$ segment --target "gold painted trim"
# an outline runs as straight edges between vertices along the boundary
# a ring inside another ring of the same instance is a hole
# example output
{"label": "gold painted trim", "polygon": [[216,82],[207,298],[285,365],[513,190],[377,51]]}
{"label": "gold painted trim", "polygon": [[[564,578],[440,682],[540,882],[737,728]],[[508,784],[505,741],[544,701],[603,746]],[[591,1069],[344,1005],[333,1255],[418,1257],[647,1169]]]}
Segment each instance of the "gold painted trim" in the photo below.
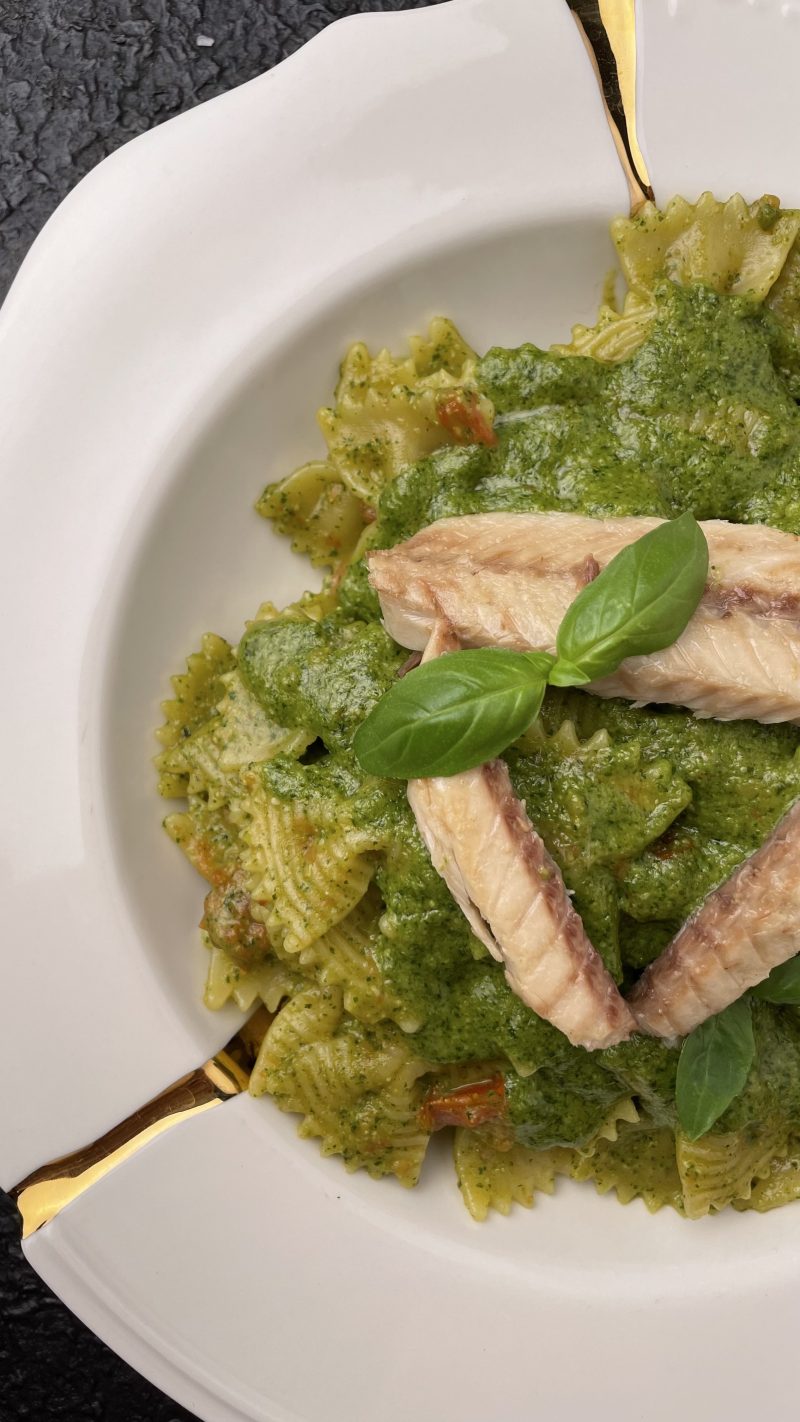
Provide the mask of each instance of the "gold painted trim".
{"label": "gold painted trim", "polygon": [[262,1008],[257,1011],[224,1048],[202,1066],[189,1073],[96,1141],[33,1172],[10,1192],[22,1216],[22,1238],[28,1238],[92,1185],[171,1127],[198,1115],[247,1090],[250,1073],[259,1044],[272,1017]]}
{"label": "gold painted trim", "polygon": [[600,87],[607,119],[629,188],[631,213],[635,214],[646,201],[655,199],[638,139],[636,123],[636,74],[637,54],[635,0],[567,0],[590,57]]}

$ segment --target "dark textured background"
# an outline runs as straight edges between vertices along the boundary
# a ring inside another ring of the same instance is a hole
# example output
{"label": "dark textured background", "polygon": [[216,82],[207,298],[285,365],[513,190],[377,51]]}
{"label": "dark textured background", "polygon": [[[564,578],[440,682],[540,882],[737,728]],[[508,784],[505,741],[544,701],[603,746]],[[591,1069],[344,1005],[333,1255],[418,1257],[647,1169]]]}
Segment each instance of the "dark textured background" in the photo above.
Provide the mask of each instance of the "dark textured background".
{"label": "dark textured background", "polygon": [[[0,0],[0,300],[39,228],[77,180],[114,148],[150,127],[267,69],[337,17],[367,10],[421,8],[429,0],[139,0]],[[192,1417],[134,1374],[73,1318],[24,1263],[19,1249],[16,1210],[0,1192],[0,1422],[181,1422]],[[198,35],[213,38],[213,47],[198,46]]]}

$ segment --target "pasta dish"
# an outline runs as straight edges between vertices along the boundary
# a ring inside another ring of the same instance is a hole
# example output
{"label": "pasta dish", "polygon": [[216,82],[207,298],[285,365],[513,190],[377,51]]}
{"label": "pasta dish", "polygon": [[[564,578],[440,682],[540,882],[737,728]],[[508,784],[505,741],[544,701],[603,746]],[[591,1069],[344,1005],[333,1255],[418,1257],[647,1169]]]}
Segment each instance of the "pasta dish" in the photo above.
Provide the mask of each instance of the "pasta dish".
{"label": "pasta dish", "polygon": [[210,632],[174,680],[159,736],[159,792],[174,802],[164,826],[206,882],[197,902],[208,958],[207,1007],[262,1008],[263,1039],[249,1089],[301,1118],[300,1132],[352,1168],[415,1185],[433,1132],[451,1131],[458,1189],[475,1219],[552,1191],[560,1174],[694,1218],[725,1208],[765,1210],[800,1197],[800,811],[800,212],[781,210],[776,198],[720,203],[707,194],[694,206],[679,198],[611,226],[626,293],[618,301],[610,278],[596,323],[549,350],[493,348],[480,358],[448,320],[437,317],[401,358],[357,344],[345,354],[333,404],[318,414],[328,453],[263,491],[256,508],[322,575],[322,587],[282,610],[265,601],[235,647]]}

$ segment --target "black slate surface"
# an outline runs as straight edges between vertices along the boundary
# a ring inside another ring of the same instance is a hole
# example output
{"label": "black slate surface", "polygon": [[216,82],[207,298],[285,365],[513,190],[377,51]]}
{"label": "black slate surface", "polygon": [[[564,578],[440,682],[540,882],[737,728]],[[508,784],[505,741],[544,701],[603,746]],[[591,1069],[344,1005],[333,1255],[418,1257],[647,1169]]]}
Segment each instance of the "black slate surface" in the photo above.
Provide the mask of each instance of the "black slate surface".
{"label": "black slate surface", "polygon": [[[0,0],[0,300],[39,228],[77,180],[120,144],[175,114],[259,74],[289,54],[335,18],[368,10],[422,8],[429,0],[139,0]],[[39,1280],[21,1257],[16,1209],[0,1191],[0,1422],[173,1422],[191,1422],[191,1416],[136,1375],[85,1329]],[[213,46],[198,45],[198,35],[214,39]]]}

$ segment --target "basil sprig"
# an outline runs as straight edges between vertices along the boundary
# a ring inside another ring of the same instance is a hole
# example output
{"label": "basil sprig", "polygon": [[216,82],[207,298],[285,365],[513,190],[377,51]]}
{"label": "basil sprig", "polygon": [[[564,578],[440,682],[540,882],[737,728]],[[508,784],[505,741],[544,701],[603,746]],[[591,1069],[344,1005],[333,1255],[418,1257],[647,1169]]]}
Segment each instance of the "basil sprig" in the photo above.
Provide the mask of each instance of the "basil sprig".
{"label": "basil sprig", "polygon": [[676,1104],[679,1123],[686,1136],[693,1142],[706,1133],[745,1086],[755,1054],[751,1007],[748,998],[740,998],[720,1013],[708,1019],[687,1036],[681,1049],[676,1078]]}
{"label": "basil sprig", "polygon": [[773,969],[767,978],[751,990],[753,996],[761,1000],[775,1005],[788,1006],[800,1005],[800,954]]}
{"label": "basil sprig", "polygon": [[610,673],[627,657],[646,654],[670,645],[680,635],[693,614],[705,587],[709,551],[701,529],[689,513],[664,523],[623,549],[575,599],[559,627],[556,658],[544,653],[520,653],[490,648],[449,653],[408,673],[382,697],[356,732],[353,747],[363,768],[373,774],[403,778],[451,775],[471,768],[499,754],[523,733],[539,713],[547,683],[560,686],[581,685]]}

